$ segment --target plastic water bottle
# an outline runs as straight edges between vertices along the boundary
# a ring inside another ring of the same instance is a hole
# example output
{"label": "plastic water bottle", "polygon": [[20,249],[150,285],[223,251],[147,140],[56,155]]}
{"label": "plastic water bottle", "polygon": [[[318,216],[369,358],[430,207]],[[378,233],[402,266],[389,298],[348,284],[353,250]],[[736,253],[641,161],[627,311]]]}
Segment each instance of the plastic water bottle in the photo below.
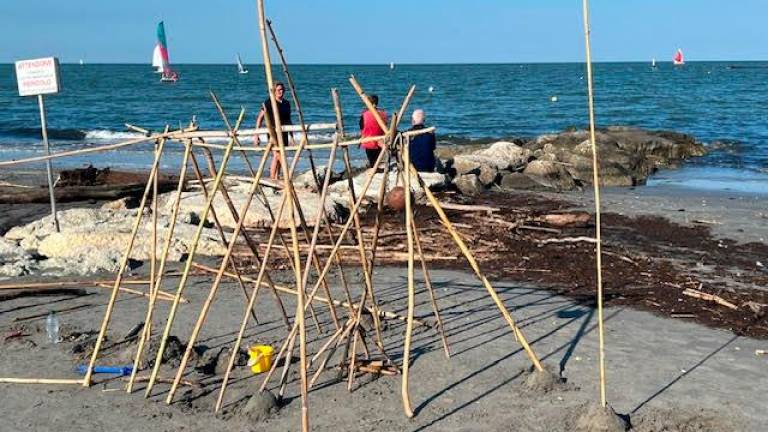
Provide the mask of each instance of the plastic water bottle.
{"label": "plastic water bottle", "polygon": [[50,343],[59,343],[59,337],[60,323],[58,315],[52,310],[48,315],[46,320],[46,324],[47,336]]}

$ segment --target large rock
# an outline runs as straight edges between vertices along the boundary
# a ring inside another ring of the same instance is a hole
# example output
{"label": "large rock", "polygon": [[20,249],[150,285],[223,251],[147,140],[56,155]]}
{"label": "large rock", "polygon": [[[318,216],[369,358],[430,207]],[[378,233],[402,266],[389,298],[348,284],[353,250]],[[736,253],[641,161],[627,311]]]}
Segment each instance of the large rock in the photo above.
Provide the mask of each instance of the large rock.
{"label": "large rock", "polygon": [[500,186],[502,190],[517,190],[540,191],[554,192],[556,189],[549,185],[536,180],[532,177],[522,173],[516,172],[503,175],[500,182]]}
{"label": "large rock", "polygon": [[538,182],[547,185],[556,190],[571,190],[576,188],[576,183],[569,172],[565,168],[562,164],[556,162],[541,160],[536,160],[529,163],[522,173],[533,178]]}
{"label": "large rock", "polygon": [[[329,199],[339,205],[342,205],[349,210],[350,206],[350,192],[349,181],[345,179],[332,184],[329,188]],[[446,175],[435,172],[420,172],[419,176],[426,186],[431,190],[435,191],[443,189],[449,184]],[[384,177],[383,171],[374,174],[369,186],[365,193],[366,199],[370,202],[377,202]],[[366,171],[352,178],[356,197],[359,197],[367,180],[368,176]],[[411,174],[411,188],[417,200],[425,194],[415,176]],[[397,173],[391,170],[388,175],[387,184],[387,192],[391,190],[397,185]]]}
{"label": "large rock", "polygon": [[[596,141],[600,164],[600,183],[609,186],[631,186],[644,184],[648,177],[659,168],[673,166],[688,158],[703,155],[706,149],[691,136],[673,132],[644,130],[630,127],[614,126],[596,131]],[[559,134],[543,135],[525,145],[527,149],[532,150],[539,160],[557,161],[565,163],[573,178],[585,183],[592,183],[592,147],[588,130],[570,130]]]}
{"label": "large rock", "polygon": [[[56,233],[50,215],[26,225],[12,228],[5,236],[5,240],[17,243],[23,250],[34,251],[34,255],[43,256],[44,260],[34,258],[34,264],[29,270],[44,270],[48,272],[58,269],[58,274],[90,274],[104,271],[111,272],[118,270],[119,263],[127,247],[138,210],[111,210],[78,208],[58,212],[61,231]],[[197,226],[183,223],[180,219],[176,225],[173,239],[170,245],[168,259],[175,261],[180,260],[188,251]],[[151,240],[152,236],[151,217],[145,213],[129,258],[140,261],[147,260],[151,255]],[[218,232],[209,228],[204,228],[196,252],[202,255],[222,255],[225,251],[225,247],[221,245]],[[162,253],[165,234],[170,222],[167,214],[159,214],[158,219],[158,230],[157,247],[158,253]]]}
{"label": "large rock", "polygon": [[457,188],[462,194],[471,196],[481,194],[485,189],[483,185],[476,174],[466,174],[458,176],[453,180]]}
{"label": "large rock", "polygon": [[[282,201],[283,194],[281,190],[267,187],[263,188],[266,201],[263,196],[257,194],[251,201],[245,217],[244,226],[249,227],[270,227],[272,223],[272,217],[269,210],[276,218],[279,213],[280,205]],[[295,190],[304,216],[308,224],[312,225],[316,219],[320,208],[320,195],[311,190],[302,188]],[[183,192],[179,210],[184,214],[192,213],[201,217],[208,200],[202,190]],[[212,205],[220,223],[225,227],[234,228],[237,224],[225,199],[221,193],[217,193]],[[241,182],[228,187],[228,195],[237,213],[240,213],[247,199],[251,187],[250,182]],[[288,228],[293,221],[299,225],[298,211],[294,209],[296,218],[292,220],[290,213],[283,211],[278,220],[279,227]],[[174,204],[176,194],[164,194],[163,212],[170,213]],[[330,218],[336,219],[335,206],[331,200],[326,200],[323,210]],[[209,211],[208,221],[213,224],[213,218]]]}
{"label": "large rock", "polygon": [[488,148],[477,153],[490,158],[495,161],[495,166],[501,170],[519,170],[527,164],[531,156],[531,151],[511,142],[500,141],[493,144]]}

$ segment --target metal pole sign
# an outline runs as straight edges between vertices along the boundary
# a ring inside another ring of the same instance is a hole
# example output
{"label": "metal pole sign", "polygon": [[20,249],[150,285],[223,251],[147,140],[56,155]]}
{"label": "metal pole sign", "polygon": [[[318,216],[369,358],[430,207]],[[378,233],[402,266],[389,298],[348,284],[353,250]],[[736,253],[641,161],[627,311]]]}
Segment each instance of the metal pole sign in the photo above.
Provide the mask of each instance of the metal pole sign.
{"label": "metal pole sign", "polygon": [[[61,88],[59,74],[59,63],[57,58],[52,57],[24,60],[15,62],[16,77],[20,96],[37,96],[41,120],[42,135],[45,154],[50,156],[45,108],[43,95],[58,93]],[[57,215],[53,181],[51,159],[46,159],[47,178],[51,205],[51,210],[56,231],[60,231]]]}

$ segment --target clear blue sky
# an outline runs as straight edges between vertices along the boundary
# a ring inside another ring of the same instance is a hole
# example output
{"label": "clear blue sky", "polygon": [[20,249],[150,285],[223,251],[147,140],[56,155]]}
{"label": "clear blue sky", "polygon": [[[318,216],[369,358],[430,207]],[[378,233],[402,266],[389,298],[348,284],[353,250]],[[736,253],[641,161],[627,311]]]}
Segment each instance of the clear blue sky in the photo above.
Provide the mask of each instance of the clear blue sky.
{"label": "clear blue sky", "polygon": [[[267,14],[273,21],[290,63],[390,63],[559,62],[581,61],[584,55],[581,22],[581,0],[385,0],[267,0]],[[166,23],[172,63],[231,63],[236,52],[240,52],[246,62],[255,63],[259,60],[255,0],[128,0],[1,0],[0,5],[0,62],[50,55],[58,56],[63,62],[76,62],[80,57],[91,63],[149,63],[155,39],[155,24],[162,19]],[[592,0],[593,48],[596,61],[669,60],[677,46],[684,48],[688,60],[768,60],[768,0]]]}

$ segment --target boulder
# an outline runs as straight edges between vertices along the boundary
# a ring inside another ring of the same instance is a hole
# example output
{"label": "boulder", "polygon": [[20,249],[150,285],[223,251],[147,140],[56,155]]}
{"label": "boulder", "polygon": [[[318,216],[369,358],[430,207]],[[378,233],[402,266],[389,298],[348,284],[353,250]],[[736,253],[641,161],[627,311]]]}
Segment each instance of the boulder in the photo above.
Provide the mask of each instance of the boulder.
{"label": "boulder", "polygon": [[529,163],[523,171],[523,174],[530,176],[538,182],[547,185],[556,190],[572,190],[576,188],[576,183],[571,175],[562,164],[554,162],[542,160],[536,160]]}
{"label": "boulder", "polygon": [[482,193],[485,189],[482,183],[476,174],[467,174],[458,176],[454,179],[454,183],[459,191],[463,194],[472,196]]}
{"label": "boulder", "polygon": [[554,192],[556,189],[547,184],[542,183],[532,177],[522,173],[515,172],[505,174],[501,177],[500,186],[502,190],[517,190],[540,191],[545,191]]}
{"label": "boulder", "polygon": [[478,154],[490,158],[495,161],[496,167],[501,170],[517,170],[525,166],[531,156],[531,151],[511,142],[501,141],[492,144],[489,148],[480,151]]}

